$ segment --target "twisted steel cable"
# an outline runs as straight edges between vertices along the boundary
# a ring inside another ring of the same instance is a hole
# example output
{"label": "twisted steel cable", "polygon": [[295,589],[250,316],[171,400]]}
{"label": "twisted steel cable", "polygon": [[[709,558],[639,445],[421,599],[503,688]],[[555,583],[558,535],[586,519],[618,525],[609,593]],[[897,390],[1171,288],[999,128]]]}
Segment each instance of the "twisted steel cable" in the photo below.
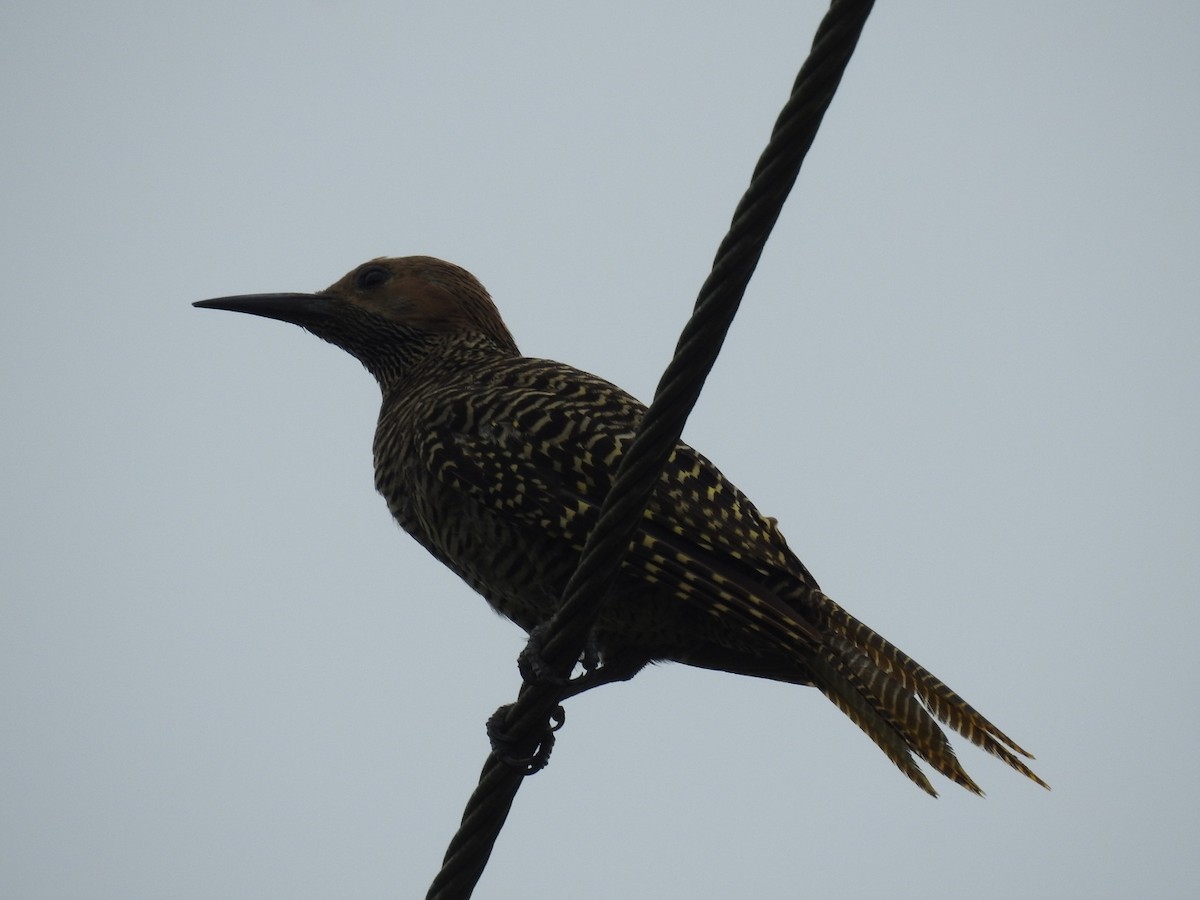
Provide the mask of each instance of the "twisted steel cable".
{"label": "twisted steel cable", "polygon": [[[587,636],[641,520],[642,512],[710,372],[767,240],[844,73],[874,0],[835,0],[817,30],[810,55],[802,67],[715,258],[714,263],[635,439],[623,456],[614,482],[583,550],[581,560],[564,593],[563,604],[542,635],[541,653],[549,673],[566,680],[583,652]],[[428,900],[468,899],[483,872],[520,784],[531,768],[516,768],[493,753],[485,761],[478,785],[468,801],[460,827],[449,844],[442,867],[427,893]],[[562,686],[546,678],[523,683],[517,701],[505,709],[500,725],[515,747],[526,747],[544,765],[559,714]]]}

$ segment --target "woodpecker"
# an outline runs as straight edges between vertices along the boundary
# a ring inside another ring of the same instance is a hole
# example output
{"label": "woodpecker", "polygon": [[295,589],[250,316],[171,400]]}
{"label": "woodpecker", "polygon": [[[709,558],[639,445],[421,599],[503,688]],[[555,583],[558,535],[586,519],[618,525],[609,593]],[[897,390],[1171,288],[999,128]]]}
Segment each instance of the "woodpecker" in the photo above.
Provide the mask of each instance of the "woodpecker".
{"label": "woodpecker", "polygon": [[[555,361],[523,357],[484,286],[466,270],[433,257],[379,258],[360,265],[323,292],[231,296],[197,302],[198,307],[242,312],[293,323],[355,356],[377,380],[383,396],[374,443],[375,484],[400,526],[505,616],[529,633],[550,620],[646,407],[621,389],[594,375]],[[1049,787],[1020,759],[1033,757],[930,672],[830,599],[788,545],[775,520],[764,515],[704,456],[680,441],[669,459],[589,640],[589,657],[599,668],[575,680],[592,684],[629,678],[647,664],[668,661],[817,688],[872,739],[901,771],[929,795],[937,794],[916,759],[972,792],[983,793],[959,762],[938,720],[1045,788]]]}

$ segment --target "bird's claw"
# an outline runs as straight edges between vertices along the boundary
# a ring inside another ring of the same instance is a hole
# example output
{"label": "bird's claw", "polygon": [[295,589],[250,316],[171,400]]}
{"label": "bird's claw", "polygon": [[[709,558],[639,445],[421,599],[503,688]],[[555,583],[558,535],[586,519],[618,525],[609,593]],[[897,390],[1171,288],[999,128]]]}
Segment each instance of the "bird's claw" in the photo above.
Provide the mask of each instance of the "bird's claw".
{"label": "bird's claw", "polygon": [[[560,689],[569,687],[576,679],[564,678],[556,674],[547,663],[543,654],[548,628],[548,622],[537,626],[530,632],[526,645],[518,655],[518,668],[523,680],[528,683],[543,683]],[[578,662],[587,674],[601,668],[601,656],[593,635],[589,634],[582,654]],[[567,696],[573,695],[576,691],[571,691]]]}
{"label": "bird's claw", "polygon": [[531,737],[517,736],[506,728],[508,716],[513,704],[500,706],[487,721],[485,727],[491,744],[492,752],[498,760],[525,775],[535,774],[546,766],[555,742],[555,734],[565,722],[565,711],[560,704],[550,714],[550,720],[541,734]]}
{"label": "bird's claw", "polygon": [[580,663],[586,672],[591,672],[599,668],[601,664],[601,655],[596,643],[594,632],[589,632],[588,638],[581,658]]}
{"label": "bird's claw", "polygon": [[568,681],[557,675],[547,663],[543,655],[547,625],[543,624],[536,627],[530,632],[526,646],[520,652],[517,659],[518,668],[523,680],[528,683],[542,683],[561,689]]}

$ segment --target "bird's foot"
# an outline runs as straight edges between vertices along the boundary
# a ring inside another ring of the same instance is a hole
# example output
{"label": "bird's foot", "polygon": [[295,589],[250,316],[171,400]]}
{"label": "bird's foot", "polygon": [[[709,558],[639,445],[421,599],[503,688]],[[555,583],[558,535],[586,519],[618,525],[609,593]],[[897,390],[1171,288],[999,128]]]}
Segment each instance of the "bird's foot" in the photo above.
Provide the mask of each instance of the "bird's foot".
{"label": "bird's foot", "polygon": [[557,675],[546,661],[543,654],[548,626],[547,622],[535,627],[529,634],[527,643],[518,656],[517,662],[519,671],[523,680],[528,683],[541,683],[556,687],[564,687],[570,680]]}
{"label": "bird's foot", "polygon": [[584,673],[567,681],[560,699],[566,699],[578,695],[601,685],[630,680],[649,662],[643,658],[633,658],[618,657],[606,659],[602,665],[596,664]]}
{"label": "bird's foot", "polygon": [[594,633],[589,633],[584,649],[578,661],[585,671],[582,675],[572,678],[564,678],[555,673],[546,661],[543,654],[549,623],[542,623],[531,631],[526,645],[518,656],[518,668],[524,682],[546,684],[562,691],[562,700],[574,696],[601,684],[628,679],[645,665],[644,661],[627,664],[623,661],[603,661]]}
{"label": "bird's foot", "polygon": [[593,634],[590,634],[579,662],[585,670],[583,674],[573,678],[564,678],[555,673],[547,663],[543,654],[547,624],[541,624],[531,631],[526,645],[518,656],[518,667],[524,682],[546,684],[560,691],[559,699],[567,699],[602,685],[630,679],[649,663],[647,658],[626,653],[602,657]]}
{"label": "bird's foot", "polygon": [[565,721],[565,712],[561,706],[556,706],[550,715],[550,721],[542,732],[529,737],[515,734],[506,727],[508,716],[513,704],[506,704],[498,709],[487,721],[485,727],[491,744],[492,752],[499,761],[528,775],[538,772],[547,765],[555,740],[555,732],[561,728]]}

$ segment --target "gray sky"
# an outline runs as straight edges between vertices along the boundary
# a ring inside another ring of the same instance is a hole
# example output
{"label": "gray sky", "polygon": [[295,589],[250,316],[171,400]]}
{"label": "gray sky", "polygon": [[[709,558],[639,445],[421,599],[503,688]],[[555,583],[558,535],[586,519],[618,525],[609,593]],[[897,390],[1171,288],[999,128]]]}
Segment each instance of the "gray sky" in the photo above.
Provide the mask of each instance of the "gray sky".
{"label": "gray sky", "polygon": [[[4,234],[3,551],[0,592],[0,895],[13,898],[422,897],[485,759],[484,719],[515,694],[521,635],[397,529],[372,487],[370,444],[379,393],[354,360],[289,325],[190,308],[191,300],[239,292],[319,289],[371,256],[431,253],[468,267],[490,288],[525,353],[570,361],[649,397],[824,9],[823,4],[654,4],[138,3],[6,3],[0,11]],[[1200,7],[1193,3],[907,3],[878,6],[686,435],[773,516],[829,594],[937,673],[1037,755],[1047,794],[959,740],[963,762],[990,795],[982,801],[940,780],[941,800],[927,799],[816,691],[668,666],[573,701],[550,768],[523,786],[478,897],[1185,897],[1197,884],[1197,613],[1200,174]]]}

